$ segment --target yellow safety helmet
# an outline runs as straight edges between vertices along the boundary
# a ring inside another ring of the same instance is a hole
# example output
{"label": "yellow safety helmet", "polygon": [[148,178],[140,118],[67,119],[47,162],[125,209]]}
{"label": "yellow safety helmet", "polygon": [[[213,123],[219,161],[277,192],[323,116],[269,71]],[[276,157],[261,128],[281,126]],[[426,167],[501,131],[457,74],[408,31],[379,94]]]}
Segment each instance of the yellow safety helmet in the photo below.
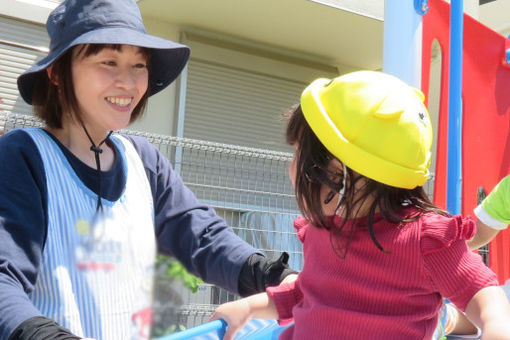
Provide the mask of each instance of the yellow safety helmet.
{"label": "yellow safety helmet", "polygon": [[411,189],[424,184],[429,176],[429,167],[431,159],[431,148],[433,136],[429,114],[423,102],[425,97],[422,92],[408,85],[396,77],[381,72],[369,71],[358,71],[331,79],[316,79],[303,92],[301,98],[301,106],[306,120],[323,145],[337,158],[347,166],[362,175],[390,186]]}

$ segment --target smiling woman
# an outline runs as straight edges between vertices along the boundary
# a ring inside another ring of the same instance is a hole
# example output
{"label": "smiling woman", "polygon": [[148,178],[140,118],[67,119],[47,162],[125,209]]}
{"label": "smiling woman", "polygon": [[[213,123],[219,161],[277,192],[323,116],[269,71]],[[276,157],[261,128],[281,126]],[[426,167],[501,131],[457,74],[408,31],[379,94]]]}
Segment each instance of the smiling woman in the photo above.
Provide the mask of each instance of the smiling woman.
{"label": "smiling woman", "polygon": [[[95,157],[88,151],[87,144],[100,145],[109,131],[123,129],[143,114],[148,98],[148,70],[147,66],[150,55],[146,49],[131,45],[87,44],[78,45],[71,49],[47,68],[47,75],[39,78],[34,89],[33,102],[37,115],[47,122],[47,130],[51,133],[83,162],[91,167],[97,167]],[[103,170],[109,170],[114,162],[111,148],[103,148],[100,158],[103,164]]]}
{"label": "smiling woman", "polygon": [[152,316],[152,282],[156,251],[175,257],[195,274],[234,293],[252,293],[278,283],[291,271],[284,261],[271,261],[235,235],[230,227],[208,206],[201,204],[173,170],[169,160],[144,138],[111,133],[127,126],[144,112],[148,97],[162,90],[176,79],[186,64],[190,52],[189,47],[146,34],[136,2],[112,0],[65,0],[53,11],[46,22],[50,40],[50,53],[18,78],[18,88],[21,95],[45,124],[44,128],[16,129],[0,138],[0,339],[149,339]]}
{"label": "smiling woman", "polygon": [[[118,87],[115,91],[116,96],[104,97],[112,103],[124,102],[121,108],[130,112],[130,122],[136,120],[144,110],[148,96],[147,90],[148,78],[148,63],[150,56],[148,51],[139,47],[118,45],[100,44],[93,45],[80,45],[67,52],[50,66],[47,72],[52,81],[48,82],[46,78],[39,79],[33,92],[33,104],[38,115],[47,122],[48,126],[54,128],[61,128],[61,124],[57,124],[60,117],[54,115],[60,112],[53,112],[51,103],[60,102],[63,119],[70,118],[75,114],[78,121],[82,119],[84,105],[91,105],[87,100],[80,102],[77,97],[83,97],[91,94],[92,88],[111,86]],[[130,92],[137,92],[138,99],[134,97]],[[59,95],[58,91],[63,92],[61,97],[53,98]],[[126,92],[121,97],[117,94],[121,92]],[[127,99],[130,105],[125,109]]]}

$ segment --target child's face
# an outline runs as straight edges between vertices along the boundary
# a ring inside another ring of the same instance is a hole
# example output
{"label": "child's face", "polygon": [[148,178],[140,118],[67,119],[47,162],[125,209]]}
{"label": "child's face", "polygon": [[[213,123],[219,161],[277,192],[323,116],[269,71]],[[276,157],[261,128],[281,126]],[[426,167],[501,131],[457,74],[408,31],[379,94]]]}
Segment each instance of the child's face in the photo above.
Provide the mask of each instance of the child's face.
{"label": "child's face", "polygon": [[294,188],[295,188],[296,174],[296,158],[297,146],[298,145],[294,144],[295,151],[294,152],[293,157],[289,165],[288,170],[288,174]]}
{"label": "child's face", "polygon": [[117,130],[125,128],[129,123],[132,112],[148,88],[148,77],[147,60],[139,47],[123,44],[120,50],[105,48],[95,54],[85,57],[79,54],[80,48],[73,49],[72,72],[75,94],[81,111],[84,122],[88,127],[98,130]]}
{"label": "child's face", "polygon": [[[295,189],[296,177],[296,169],[297,165],[296,158],[296,154],[299,146],[296,142],[293,146],[294,146],[295,150],[291,161],[289,165],[288,170],[289,177]],[[338,201],[338,197],[336,194],[335,197],[327,203],[322,204],[322,211],[325,216],[330,216],[335,214],[337,207]],[[343,170],[342,164],[335,159],[333,159],[330,163],[331,170],[335,172],[342,172]],[[331,190],[331,189],[324,185],[320,187],[321,194],[320,192],[321,201],[325,202],[327,197]]]}

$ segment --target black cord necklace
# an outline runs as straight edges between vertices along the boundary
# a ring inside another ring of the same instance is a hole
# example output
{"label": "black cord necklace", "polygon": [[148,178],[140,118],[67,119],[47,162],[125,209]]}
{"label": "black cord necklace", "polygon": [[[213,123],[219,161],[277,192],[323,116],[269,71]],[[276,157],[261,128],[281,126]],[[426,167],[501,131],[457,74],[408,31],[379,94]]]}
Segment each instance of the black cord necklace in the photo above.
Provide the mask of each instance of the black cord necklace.
{"label": "black cord necklace", "polygon": [[102,195],[102,178],[100,160],[100,154],[104,151],[100,147],[107,141],[113,132],[114,131],[109,131],[106,137],[97,145],[94,142],[85,126],[82,123],[82,126],[91,144],[90,150],[94,153],[99,182],[98,185],[98,195],[96,209],[96,215],[99,211],[103,212],[102,199],[101,201]]}

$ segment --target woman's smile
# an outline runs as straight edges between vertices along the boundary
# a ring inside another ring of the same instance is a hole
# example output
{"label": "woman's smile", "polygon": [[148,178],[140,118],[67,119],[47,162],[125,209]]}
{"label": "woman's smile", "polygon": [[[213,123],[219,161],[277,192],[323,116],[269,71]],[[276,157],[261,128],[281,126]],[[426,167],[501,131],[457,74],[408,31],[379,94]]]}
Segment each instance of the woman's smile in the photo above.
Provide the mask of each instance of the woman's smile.
{"label": "woman's smile", "polygon": [[132,111],[132,107],[131,105],[133,101],[133,97],[106,97],[105,99],[110,106],[114,109],[120,111],[129,112],[127,111]]}
{"label": "woman's smile", "polygon": [[72,69],[76,96],[83,115],[84,122],[91,131],[97,131],[99,135],[104,135],[106,131],[124,129],[130,122],[131,114],[147,90],[148,86],[148,79],[147,58],[139,47],[128,45],[124,45],[119,49],[105,48],[94,54],[86,56],[81,55],[80,49],[75,49],[73,59]]}

